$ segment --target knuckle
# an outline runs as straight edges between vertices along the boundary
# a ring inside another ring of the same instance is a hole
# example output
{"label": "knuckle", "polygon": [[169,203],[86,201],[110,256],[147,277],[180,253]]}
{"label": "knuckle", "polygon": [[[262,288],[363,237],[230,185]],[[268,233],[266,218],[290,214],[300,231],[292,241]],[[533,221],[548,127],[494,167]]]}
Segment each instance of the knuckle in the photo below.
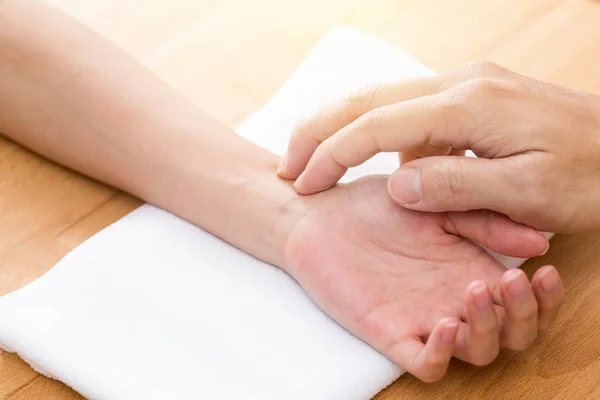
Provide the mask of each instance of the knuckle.
{"label": "knuckle", "polygon": [[510,164],[516,174],[504,177],[504,184],[508,186],[512,186],[516,192],[520,193],[528,201],[520,202],[518,207],[509,211],[513,214],[512,216],[523,222],[531,223],[540,221],[551,209],[555,208],[556,195],[552,193],[552,189],[544,184],[544,177],[540,172],[546,168],[536,160],[529,158],[524,161],[514,162]]}
{"label": "knuckle", "polygon": [[486,77],[476,77],[467,80],[458,86],[458,91],[462,100],[467,101],[476,101],[480,102],[483,100],[495,100],[508,97],[514,94],[520,87],[509,81]]}
{"label": "knuckle", "polygon": [[464,121],[468,120],[470,114],[469,107],[462,93],[458,90],[454,89],[445,93],[438,103],[436,104],[437,114],[434,119],[432,127],[432,131],[430,139],[430,144],[443,147],[444,143],[437,143],[437,136],[443,137],[448,135],[453,136],[456,130],[463,130]]}
{"label": "knuckle", "polygon": [[[433,193],[423,194],[437,198],[443,198],[452,197],[454,204],[463,203],[467,203],[471,200],[472,194],[467,191],[465,187],[465,174],[464,161],[455,157],[440,160],[437,171],[432,175],[433,183],[431,186]],[[430,185],[424,185],[427,187]]]}
{"label": "knuckle", "polygon": [[346,107],[350,110],[356,112],[363,109],[373,107],[377,99],[381,93],[383,89],[383,84],[376,84],[358,90],[346,97],[344,102]]}
{"label": "knuckle", "polygon": [[453,89],[448,91],[444,93],[443,99],[438,106],[438,110],[441,112],[443,119],[447,120],[451,120],[464,113],[466,109],[465,104],[467,99],[466,92],[461,85]]}
{"label": "knuckle", "polygon": [[474,327],[473,328],[475,334],[481,337],[490,337],[490,335],[496,334],[497,336],[498,329],[498,325],[495,319],[489,319],[489,320],[478,324],[478,326]]}
{"label": "knuckle", "polygon": [[317,146],[327,139],[331,135],[325,130],[319,129],[319,124],[314,118],[302,118],[294,127],[291,134],[288,145],[288,151],[292,152],[297,151],[301,151],[308,146],[306,145]]}
{"label": "knuckle", "polygon": [[441,88],[444,90],[457,85],[468,80],[478,78],[486,78],[505,77],[510,75],[510,71],[503,67],[493,62],[486,60],[474,60],[469,62],[468,62],[446,75],[446,78],[442,82]]}
{"label": "knuckle", "polygon": [[447,169],[444,173],[445,177],[444,179],[447,185],[448,192],[453,198],[457,198],[462,196],[464,190],[463,187],[463,182],[462,173],[454,173],[454,171]]}
{"label": "knuckle", "polygon": [[383,108],[375,108],[367,113],[362,117],[360,119],[363,126],[368,128],[373,127],[379,125],[386,119],[387,115],[387,111]]}
{"label": "knuckle", "polygon": [[463,86],[464,93],[467,100],[479,100],[483,98],[488,97],[492,91],[492,83],[491,79],[478,77],[467,80],[462,86]]}
{"label": "knuckle", "polygon": [[468,62],[461,67],[461,71],[467,76],[471,77],[482,76],[489,76],[497,73],[503,69],[496,63],[486,60],[473,60]]}
{"label": "knuckle", "polygon": [[519,87],[516,83],[506,80],[484,77],[474,77],[461,82],[443,93],[439,110],[442,114],[442,119],[448,126],[455,125],[460,125],[463,130],[474,130],[489,124],[489,121],[497,118],[498,110],[497,101],[508,101],[512,98],[518,96]]}
{"label": "knuckle", "polygon": [[380,151],[382,150],[376,133],[378,128],[383,124],[388,115],[387,111],[382,108],[377,108],[370,111],[357,119],[352,129],[345,132],[339,137],[348,138],[352,136],[351,142],[362,149],[368,149],[372,157]]}

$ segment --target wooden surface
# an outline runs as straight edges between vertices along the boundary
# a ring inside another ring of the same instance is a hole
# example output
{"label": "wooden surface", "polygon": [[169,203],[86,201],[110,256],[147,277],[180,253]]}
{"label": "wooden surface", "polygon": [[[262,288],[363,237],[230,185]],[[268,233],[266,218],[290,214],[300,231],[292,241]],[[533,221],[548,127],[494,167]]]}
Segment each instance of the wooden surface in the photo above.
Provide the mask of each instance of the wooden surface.
{"label": "wooden surface", "polygon": [[[265,103],[322,35],[335,24],[350,24],[392,42],[438,71],[448,70],[472,59],[490,59],[517,71],[571,87],[600,93],[600,3],[588,0],[530,0],[517,2],[469,0],[446,2],[429,0],[65,0],[54,0],[55,4],[85,22],[139,58],[146,65],[200,106],[233,127]],[[491,367],[478,368],[455,362],[443,383],[425,385],[405,375],[377,397],[381,400],[423,398],[488,399],[565,399],[600,398],[600,233],[556,237],[548,255],[525,266],[528,272],[545,263],[554,263],[564,276],[567,290],[566,304],[555,327],[542,335],[538,344],[525,353],[503,353]],[[137,206],[138,201],[50,163],[0,138],[0,295],[21,287],[50,269],[69,250]],[[39,376],[15,355],[0,355],[0,399],[78,399],[78,395],[58,382]]]}

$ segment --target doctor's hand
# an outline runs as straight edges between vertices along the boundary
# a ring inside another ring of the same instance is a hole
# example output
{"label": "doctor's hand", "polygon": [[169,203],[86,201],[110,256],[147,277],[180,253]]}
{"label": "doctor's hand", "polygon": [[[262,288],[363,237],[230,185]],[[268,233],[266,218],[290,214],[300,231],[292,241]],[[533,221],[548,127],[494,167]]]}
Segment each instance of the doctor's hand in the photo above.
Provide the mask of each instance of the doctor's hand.
{"label": "doctor's hand", "polygon": [[[514,220],[543,231],[568,232],[600,228],[600,97],[567,89],[520,75],[489,62],[474,62],[446,74],[367,88],[324,109],[299,125],[293,133],[287,155],[278,172],[284,179],[296,179],[295,188],[299,194],[311,194],[332,187],[349,167],[357,166],[379,152],[400,152],[402,166],[391,178],[388,184],[389,193],[397,203],[408,209],[431,212],[488,209],[507,215]],[[459,157],[467,149],[471,149],[479,158]]]}
{"label": "doctor's hand", "polygon": [[442,378],[452,356],[476,365],[485,365],[493,361],[501,348],[524,350],[534,342],[539,331],[553,324],[564,295],[562,283],[557,270],[548,265],[537,271],[530,282],[520,269],[508,270],[473,241],[501,253],[519,257],[531,257],[541,254],[548,247],[545,238],[533,229],[516,223],[504,216],[486,211],[447,213],[425,213],[404,209],[393,202],[386,190],[387,176],[370,176],[315,195],[297,197],[289,207],[301,210],[301,216],[287,237],[285,249],[285,270],[296,279],[316,304],[338,323],[385,355],[399,366],[423,381],[432,382]]}

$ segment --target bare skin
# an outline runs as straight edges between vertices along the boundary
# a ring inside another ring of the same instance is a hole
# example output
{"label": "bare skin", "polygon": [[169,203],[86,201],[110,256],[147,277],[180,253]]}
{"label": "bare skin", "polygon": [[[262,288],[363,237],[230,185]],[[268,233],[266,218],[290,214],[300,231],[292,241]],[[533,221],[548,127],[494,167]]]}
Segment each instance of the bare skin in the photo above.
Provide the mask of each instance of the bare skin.
{"label": "bare skin", "polygon": [[[373,177],[309,197],[297,195],[291,184],[274,175],[280,158],[240,137],[226,127],[208,116],[121,50],[67,16],[41,2],[29,0],[3,0],[0,9],[0,131],[9,138],[51,160],[130,193],[186,219],[257,258],[281,268],[300,282],[316,303],[335,320],[421,379],[431,381],[442,378],[452,354],[480,366],[493,360],[500,346],[520,350],[532,344],[539,330],[552,323],[563,298],[562,282],[553,266],[540,269],[530,283],[522,272],[508,272],[463,236],[504,254],[522,257],[540,256],[549,244],[536,230],[517,224],[503,216],[479,211],[438,215],[413,212],[395,206],[385,191],[385,178]],[[522,296],[512,297],[508,291],[524,287]],[[488,312],[476,313],[476,297]],[[493,300],[485,293],[494,291]]]}
{"label": "bare skin", "polygon": [[[477,365],[486,365],[495,359],[500,347],[523,351],[534,342],[537,332],[550,326],[555,318],[563,296],[563,288],[557,270],[548,266],[537,271],[530,285],[522,270],[508,270],[471,241],[455,235],[458,230],[476,240],[483,241],[482,235],[487,235],[478,223],[472,224],[467,218],[480,219],[479,215],[424,213],[407,210],[395,204],[386,192],[387,176],[374,176],[336,187],[311,198],[312,206],[290,234],[286,250],[287,270],[303,287],[318,305],[338,322],[423,381],[436,381],[444,375],[451,355]],[[502,243],[502,239],[491,234],[486,244]],[[492,215],[504,223],[517,225],[500,215]]]}
{"label": "bare skin", "polygon": [[[403,166],[390,178],[389,191],[398,204],[410,209],[430,212],[488,209],[496,211],[542,231],[571,232],[600,228],[600,97],[593,94],[571,90],[521,75],[489,62],[472,62],[451,72],[434,77],[397,82],[364,89],[327,107],[305,121],[294,131],[286,160],[278,173],[286,179],[297,179],[295,186],[298,193],[309,194],[331,187],[349,167],[358,165],[379,152],[399,152]],[[471,148],[479,158],[454,157]]]}

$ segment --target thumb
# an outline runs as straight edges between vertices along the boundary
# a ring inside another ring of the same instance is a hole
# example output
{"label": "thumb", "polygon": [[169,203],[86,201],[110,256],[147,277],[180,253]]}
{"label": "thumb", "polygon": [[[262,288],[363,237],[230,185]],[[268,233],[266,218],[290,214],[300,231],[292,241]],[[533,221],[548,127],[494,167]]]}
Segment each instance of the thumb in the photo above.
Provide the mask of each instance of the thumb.
{"label": "thumb", "polygon": [[503,214],[510,215],[520,199],[518,187],[507,173],[508,167],[504,159],[488,159],[457,156],[426,157],[412,161],[399,168],[390,178],[388,182],[388,190],[391,197],[400,205],[409,209],[432,212],[459,211],[465,211],[483,209],[493,210]]}

